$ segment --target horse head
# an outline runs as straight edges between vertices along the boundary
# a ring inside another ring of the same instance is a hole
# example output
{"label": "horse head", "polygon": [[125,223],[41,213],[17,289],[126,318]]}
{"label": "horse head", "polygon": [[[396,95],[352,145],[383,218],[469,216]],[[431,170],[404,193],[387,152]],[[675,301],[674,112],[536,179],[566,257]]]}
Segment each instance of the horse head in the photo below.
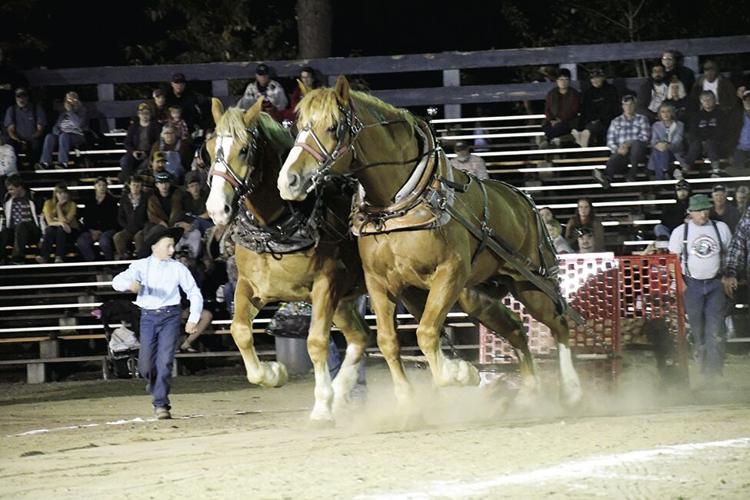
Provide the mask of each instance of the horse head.
{"label": "horse head", "polygon": [[232,107],[225,110],[220,100],[213,98],[212,111],[216,126],[216,134],[206,142],[206,149],[210,158],[210,168],[208,178],[211,187],[206,206],[209,214],[216,224],[227,224],[233,217],[239,205],[252,212],[253,216],[262,224],[270,222],[284,210],[284,203],[274,185],[281,165],[280,156],[284,158],[291,145],[291,136],[269,116],[261,112],[263,97],[245,112],[240,108]]}

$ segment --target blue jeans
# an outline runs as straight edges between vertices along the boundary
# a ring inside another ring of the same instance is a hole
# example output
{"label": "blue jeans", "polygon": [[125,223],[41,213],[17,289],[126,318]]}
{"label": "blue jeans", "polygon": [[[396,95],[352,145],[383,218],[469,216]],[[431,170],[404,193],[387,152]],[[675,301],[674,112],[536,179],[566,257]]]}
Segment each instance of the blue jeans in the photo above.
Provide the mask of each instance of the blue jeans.
{"label": "blue jeans", "polygon": [[702,280],[685,276],[685,281],[687,286],[684,296],[695,354],[700,365],[701,373],[708,375],[721,375],[723,371],[724,353],[724,345],[723,332],[727,301],[721,281],[717,278]]}
{"label": "blue jeans", "polygon": [[59,150],[58,161],[63,164],[67,164],[69,157],[69,153],[71,146],[76,147],[82,146],[85,142],[85,137],[81,135],[65,133],[61,133],[57,135],[50,133],[45,137],[41,160],[43,163],[52,164],[52,154],[57,144]]}
{"label": "blue jeans", "polygon": [[148,383],[147,390],[152,394],[153,406],[171,408],[168,396],[170,389],[170,382],[175,353],[180,336],[180,319],[181,309],[179,305],[175,305],[153,310],[141,309],[140,334],[140,341],[141,345],[138,360],[138,367],[141,375]]}
{"label": "blue jeans", "polygon": [[[90,230],[85,230],[79,236],[76,243],[84,260],[90,262],[96,260],[96,255]],[[102,232],[99,238],[100,250],[104,256],[105,260],[114,260],[113,237],[116,231],[114,230],[108,230]]]}

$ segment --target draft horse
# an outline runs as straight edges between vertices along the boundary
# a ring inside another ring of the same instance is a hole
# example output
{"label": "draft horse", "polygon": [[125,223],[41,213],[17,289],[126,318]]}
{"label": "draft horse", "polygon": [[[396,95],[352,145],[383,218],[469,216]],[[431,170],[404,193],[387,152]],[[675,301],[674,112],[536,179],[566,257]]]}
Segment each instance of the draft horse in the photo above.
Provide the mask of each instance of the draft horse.
{"label": "draft horse", "polygon": [[[305,204],[282,200],[276,187],[279,170],[294,142],[290,133],[261,110],[262,98],[247,111],[235,107],[225,110],[220,100],[213,98],[212,111],[216,126],[216,135],[207,141],[206,148],[210,156],[208,212],[216,224],[233,224],[238,275],[231,333],[241,353],[249,382],[269,387],[282,386],[287,380],[287,369],[279,362],[260,362],[254,348],[252,322],[264,304],[276,301],[308,301],[312,303],[312,318],[307,344],[315,375],[315,403],[310,415],[311,421],[329,421],[333,419],[332,412],[347,402],[349,393],[356,380],[358,364],[366,346],[368,328],[356,309],[355,300],[365,292],[361,266],[355,242],[348,236],[347,218],[352,194],[336,186]],[[330,329],[332,322],[342,331],[347,341],[346,355],[336,379],[332,381],[326,364]]]}
{"label": "draft horse", "polygon": [[398,109],[364,93],[352,91],[345,77],[339,77],[335,87],[309,91],[297,106],[299,134],[279,176],[278,187],[283,199],[301,201],[317,186],[336,176],[354,177],[362,185],[351,215],[351,230],[359,236],[358,245],[372,306],[377,318],[377,341],[390,369],[398,402],[408,405],[413,395],[400,359],[399,344],[393,324],[395,299],[414,287],[428,292],[417,330],[417,342],[428,361],[436,386],[479,381],[475,368],[462,361],[446,359],[439,346],[439,333],[449,311],[457,301],[465,313],[507,338],[518,354],[523,382],[519,396],[532,396],[538,389],[538,380],[523,325],[517,315],[504,306],[500,300],[509,292],[524,304],[529,314],[549,327],[558,344],[562,403],[575,406],[582,398],[581,384],[572,363],[565,303],[557,285],[555,253],[532,201],[514,187],[498,181],[484,181],[452,169],[428,124],[402,109]]}

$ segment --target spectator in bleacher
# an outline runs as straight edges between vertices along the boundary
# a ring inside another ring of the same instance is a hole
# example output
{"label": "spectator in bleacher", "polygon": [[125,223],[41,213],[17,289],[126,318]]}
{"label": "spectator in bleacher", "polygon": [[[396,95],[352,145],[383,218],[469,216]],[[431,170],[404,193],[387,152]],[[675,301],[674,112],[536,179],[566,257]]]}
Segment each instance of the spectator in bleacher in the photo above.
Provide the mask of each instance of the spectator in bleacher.
{"label": "spectator in bleacher", "polygon": [[577,231],[582,228],[588,228],[591,232],[594,238],[594,247],[604,249],[604,230],[601,222],[596,215],[591,201],[586,198],[580,198],[577,202],[577,207],[575,213],[568,221],[566,225],[565,236],[566,240],[574,247],[577,242]]}
{"label": "spectator in bleacher", "polygon": [[115,247],[115,258],[120,261],[131,257],[130,247],[134,244],[135,255],[141,255],[144,251],[144,228],[148,218],[147,208],[150,194],[143,191],[143,179],[137,175],[132,175],[128,180],[128,191],[121,196],[118,212],[118,226],[123,229],[116,233],[113,239]]}
{"label": "spectator in bleacher", "polygon": [[175,241],[179,239],[183,230],[179,228],[168,228],[155,225],[149,232],[145,242],[150,250],[150,256],[132,263],[126,270],[114,277],[112,285],[116,291],[137,293],[136,304],[141,308],[139,370],[142,377],[148,381],[147,390],[152,396],[152,401],[157,419],[171,419],[169,396],[171,372],[180,332],[180,288],[190,301],[190,313],[184,330],[189,334],[194,333],[203,307],[203,299],[194,279],[184,265],[173,259]]}
{"label": "spectator in bleacher", "polygon": [[667,97],[665,101],[673,106],[674,110],[674,118],[684,123],[686,123],[688,116],[688,96],[684,85],[675,74],[674,74],[668,84]]}
{"label": "spectator in bleacher", "polygon": [[[11,175],[4,183],[9,197],[4,203],[4,220],[0,234],[0,255],[4,264],[9,260],[14,263],[23,263],[25,258],[25,250],[28,245],[39,242],[41,234],[39,218],[37,214],[37,209],[31,194],[26,190],[20,175]],[[5,247],[13,246],[9,256]]]}
{"label": "spectator in bleacher", "polygon": [[139,171],[138,174],[143,180],[144,189],[153,190],[155,187],[154,176],[160,172],[166,172],[167,158],[165,153],[161,151],[156,151],[151,154],[151,158],[147,168]]}
{"label": "spectator in bleacher", "polygon": [[728,137],[730,133],[726,115],[717,107],[714,94],[711,90],[701,91],[700,100],[701,109],[697,112],[692,114],[687,128],[688,150],[685,160],[689,170],[694,170],[696,161],[705,155],[711,163],[712,174],[720,175],[720,160],[723,149],[723,141]]}
{"label": "spectator in bleacher", "polygon": [[175,247],[178,251],[185,247],[190,248],[193,259],[201,256],[201,235],[200,230],[192,228],[192,224],[186,220],[183,204],[183,191],[173,185],[173,177],[167,172],[160,172],[154,176],[156,188],[149,201],[148,212],[148,228],[152,225],[161,225],[165,227],[180,227],[184,231],[180,240],[176,242]]}
{"label": "spectator in bleacher", "polygon": [[[201,236],[205,234],[206,230],[214,225],[207,211],[206,204],[208,196],[208,192],[203,189],[203,185],[199,172],[195,171],[191,171],[186,175],[185,182],[185,190],[183,194],[183,207],[187,220],[191,225],[190,229],[199,229]],[[186,229],[186,232],[190,230]]]}
{"label": "spectator in bleacher", "polygon": [[547,231],[554,246],[556,253],[560,254],[573,253],[574,251],[567,241],[562,235],[562,228],[560,224],[557,220],[553,219],[550,222],[545,221],[545,224]]}
{"label": "spectator in bleacher", "polygon": [[453,167],[460,170],[473,175],[480,179],[489,179],[489,175],[487,171],[485,161],[479,156],[471,154],[471,147],[467,142],[459,141],[454,144],[454,149],[456,156],[450,160]]}
{"label": "spectator in bleacher", "polygon": [[588,253],[603,252],[605,247],[596,244],[595,236],[590,228],[585,226],[577,229],[576,232],[576,244],[575,248],[577,253]]}
{"label": "spectator in bleacher", "polygon": [[[288,106],[279,112],[279,117],[282,121],[287,120],[292,122],[296,122],[296,107],[303,97],[302,92],[298,84],[291,95]],[[300,71],[297,79],[310,90],[316,89],[321,87],[320,79],[318,78],[315,70],[309,66],[305,66]]]}
{"label": "spectator in bleacher", "polygon": [[28,83],[22,73],[17,70],[11,62],[4,48],[0,47],[0,113],[3,113],[8,107],[13,105],[14,89],[21,87],[25,87]]}
{"label": "spectator in bleacher", "polygon": [[164,153],[166,158],[166,162],[165,169],[172,174],[174,182],[181,185],[183,181],[185,170],[185,165],[184,161],[191,157],[189,152],[190,147],[182,142],[179,138],[176,131],[171,125],[167,124],[162,129],[159,141],[152,146],[151,154],[160,151]]}
{"label": "spectator in bleacher", "polygon": [[179,105],[182,110],[182,117],[188,125],[191,135],[196,132],[196,128],[205,130],[211,127],[212,119],[210,115],[208,100],[202,95],[187,88],[187,83],[184,74],[180,73],[175,73],[172,77],[170,88],[166,96],[166,102],[167,106]]}
{"label": "spectator in bleacher", "polygon": [[706,60],[703,64],[703,75],[696,80],[690,92],[690,109],[696,111],[702,108],[702,99],[704,92],[708,91],[712,92],[715,98],[715,105],[725,114],[731,114],[738,106],[736,95],[736,89],[730,79],[724,77],[720,74],[718,64],[712,60]]}
{"label": "spectator in bleacher", "polygon": [[583,91],[581,99],[581,114],[579,130],[573,130],[572,133],[581,147],[605,145],[607,130],[610,123],[620,112],[620,98],[616,87],[607,81],[604,71],[597,67],[590,70],[590,86]]}
{"label": "spectator in bleacher", "polygon": [[161,88],[157,88],[152,91],[152,99],[147,103],[151,106],[153,119],[159,124],[162,125],[166,124],[169,118],[169,112],[168,107],[166,104],[166,92]]}
{"label": "spectator in bleacher", "polygon": [[16,88],[15,93],[15,104],[9,107],[5,112],[3,126],[6,134],[10,141],[10,145],[14,147],[17,154],[25,153],[28,165],[33,165],[39,161],[42,148],[42,138],[47,125],[46,115],[41,105],[31,103],[28,91],[24,88]]}
{"label": "spectator in bleacher", "polygon": [[12,145],[6,144],[5,137],[0,134],[0,203],[4,203],[5,199],[6,189],[5,185],[6,181],[10,176],[18,174],[16,153]]}
{"label": "spectator in bleacher", "polygon": [[256,67],[255,76],[255,81],[248,84],[242,97],[238,101],[236,105],[244,110],[249,109],[261,96],[265,98],[263,102],[263,110],[278,120],[284,119],[280,112],[287,108],[288,100],[283,87],[276,81],[271,79],[270,72],[270,68],[265,64],[261,63]]}
{"label": "spectator in bleacher", "polygon": [[55,247],[55,263],[62,263],[66,248],[76,240],[80,228],[77,218],[77,205],[71,198],[67,185],[61,182],[55,186],[52,197],[45,201],[42,212],[47,225],[41,243],[40,254],[36,259],[38,263],[48,263],[54,245]]}
{"label": "spectator in bleacher", "polygon": [[638,165],[645,162],[646,152],[651,136],[650,124],[645,116],[636,113],[637,99],[632,95],[628,94],[623,96],[621,100],[623,113],[614,119],[610,124],[607,135],[607,146],[612,151],[603,174],[598,170],[593,170],[593,176],[607,189],[616,174],[627,172],[626,181],[635,181]]}
{"label": "spectator in bleacher", "polygon": [[724,257],[731,245],[732,235],[727,225],[720,221],[712,221],[709,216],[712,205],[708,197],[702,194],[697,194],[690,197],[689,207],[690,221],[679,226],[672,232],[669,243],[669,251],[679,255],[686,287],[684,294],[685,306],[690,326],[690,334],[695,354],[703,374],[710,377],[722,374],[723,364],[723,342],[722,337],[727,299],[723,286],[730,283],[728,279],[724,278],[725,266]]}
{"label": "spectator in bleacher", "polygon": [[124,142],[126,153],[121,157],[120,161],[121,171],[119,175],[120,181],[126,182],[133,174],[142,170],[148,166],[149,155],[154,144],[159,143],[160,125],[154,120],[152,107],[148,104],[144,102],[139,104],[137,112],[138,120],[130,124]]}
{"label": "spectator in bleacher", "polygon": [[667,99],[668,89],[667,81],[665,81],[665,70],[661,63],[656,63],[651,66],[651,71],[650,75],[641,85],[637,95],[637,99],[638,105],[637,112],[647,117],[651,123],[657,120],[660,106]]}
{"label": "spectator in bleacher", "polygon": [[682,56],[677,50],[667,50],[662,53],[661,62],[665,69],[665,81],[672,81],[673,76],[676,76],[680,81],[686,91],[690,90],[694,84],[695,78],[693,71],[682,64]]}
{"label": "spectator in bleacher", "polygon": [[94,198],[88,201],[82,211],[82,230],[76,242],[81,255],[85,261],[93,261],[97,259],[94,247],[94,243],[98,241],[100,250],[105,260],[110,261],[114,259],[114,253],[113,238],[118,229],[117,218],[118,211],[117,200],[109,191],[107,179],[103,177],[98,177],[94,185],[95,189]]}
{"label": "spectator in bleacher", "polygon": [[711,209],[709,216],[712,220],[721,221],[725,223],[729,228],[733,233],[741,216],[736,207],[727,201],[727,197],[726,186],[722,184],[715,184],[712,189],[712,196],[713,206]]}
{"label": "spectator in bleacher", "polygon": [[[545,99],[545,118],[542,127],[547,143],[552,143],[558,146],[566,142],[572,142],[571,131],[577,122],[580,109],[580,93],[570,86],[571,74],[567,68],[561,68],[558,73],[556,80],[556,87],[548,92]],[[541,147],[548,147],[543,142]]]}
{"label": "spectator in bleacher", "polygon": [[737,140],[733,142],[735,147],[732,157],[732,164],[734,168],[741,169],[747,167],[750,159],[750,90],[744,90],[741,95],[742,99],[742,110],[736,112],[737,118],[736,118],[738,134]]}
{"label": "spectator in bleacher", "polygon": [[189,145],[191,141],[191,136],[186,122],[182,117],[182,108],[178,105],[173,105],[168,107],[169,115],[167,123],[175,132],[177,138],[182,144]]}
{"label": "spectator in bleacher", "polygon": [[725,293],[731,299],[735,299],[738,303],[748,304],[749,296],[741,297],[734,297],[739,285],[738,280],[750,284],[750,210],[745,210],[735,230],[727,255],[724,273],[725,278],[723,282]]}
{"label": "spectator in bleacher", "polygon": [[667,205],[661,216],[661,223],[656,226],[654,230],[656,236],[662,235],[668,238],[674,229],[685,222],[688,215],[688,210],[689,200],[691,193],[691,186],[686,180],[682,179],[674,185],[676,203],[671,205]]}
{"label": "spectator in bleacher", "polygon": [[80,148],[86,144],[86,138],[85,133],[89,130],[88,117],[76,91],[66,93],[63,105],[64,109],[53,127],[52,132],[46,135],[43,146],[41,160],[38,166],[43,169],[48,168],[52,163],[53,150],[58,149],[58,161],[54,163],[55,167],[64,168],[68,166],[70,148]]}
{"label": "spectator in bleacher", "polygon": [[[684,149],[684,124],[674,118],[674,109],[671,104],[665,102],[661,104],[658,111],[659,119],[652,125],[651,136],[651,152],[648,163],[648,169],[654,172],[656,180],[663,180],[672,176],[678,179],[682,177],[682,169],[685,169],[686,165],[683,155]],[[673,161],[680,161],[680,168],[674,169]]]}
{"label": "spectator in bleacher", "polygon": [[750,202],[750,188],[746,185],[741,185],[736,189],[734,202],[741,217],[743,216]]}

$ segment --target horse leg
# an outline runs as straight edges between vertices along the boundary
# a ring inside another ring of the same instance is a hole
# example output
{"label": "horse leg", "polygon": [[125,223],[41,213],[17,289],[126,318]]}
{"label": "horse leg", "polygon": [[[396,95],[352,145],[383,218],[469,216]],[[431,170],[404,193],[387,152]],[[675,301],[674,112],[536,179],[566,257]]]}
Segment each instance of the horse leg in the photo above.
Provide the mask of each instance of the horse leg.
{"label": "horse leg", "polygon": [[486,327],[509,341],[513,348],[519,360],[519,369],[522,379],[522,385],[517,396],[516,400],[522,402],[529,402],[536,395],[539,385],[539,381],[536,373],[534,359],[529,349],[528,340],[523,324],[518,315],[504,305],[501,300],[507,293],[507,288],[501,285],[480,285],[473,288],[462,290],[458,300],[462,309],[466,314],[482,323]]}
{"label": "horse leg", "polygon": [[334,311],[334,305],[338,300],[338,294],[331,283],[333,278],[322,275],[313,283],[311,294],[312,308],[312,318],[307,340],[307,347],[314,369],[315,385],[314,392],[315,402],[309,418],[313,422],[325,423],[333,421],[331,406],[334,395],[327,363],[328,349],[330,338],[330,332]]}
{"label": "horse leg", "polygon": [[334,414],[348,403],[351,391],[357,380],[359,366],[366,347],[369,328],[357,310],[356,304],[357,296],[341,301],[334,313],[334,323],[343,333],[347,342],[346,354],[338,373],[333,382],[333,390],[334,394],[333,405]]}
{"label": "horse leg", "polygon": [[580,403],[583,394],[579,377],[573,365],[571,351],[569,347],[569,329],[566,318],[558,313],[554,301],[548,296],[529,283],[516,283],[514,295],[523,303],[530,315],[550,328],[551,333],[558,343],[559,365],[561,380],[560,390],[561,394],[561,402],[568,407],[573,407]]}
{"label": "horse leg", "polygon": [[283,364],[276,362],[265,363],[260,361],[254,348],[254,344],[252,328],[252,322],[264,304],[252,301],[253,291],[247,280],[239,278],[235,294],[235,311],[230,330],[233,338],[240,351],[246,370],[247,378],[250,383],[268,387],[278,387],[284,385],[288,379],[287,370]]}
{"label": "horse leg", "polygon": [[366,283],[370,298],[370,305],[376,316],[377,334],[377,343],[388,365],[394,384],[394,391],[397,402],[404,411],[410,414],[413,403],[413,389],[406,376],[400,356],[400,345],[394,324],[395,302],[390,299],[387,290],[377,277],[366,274]]}

